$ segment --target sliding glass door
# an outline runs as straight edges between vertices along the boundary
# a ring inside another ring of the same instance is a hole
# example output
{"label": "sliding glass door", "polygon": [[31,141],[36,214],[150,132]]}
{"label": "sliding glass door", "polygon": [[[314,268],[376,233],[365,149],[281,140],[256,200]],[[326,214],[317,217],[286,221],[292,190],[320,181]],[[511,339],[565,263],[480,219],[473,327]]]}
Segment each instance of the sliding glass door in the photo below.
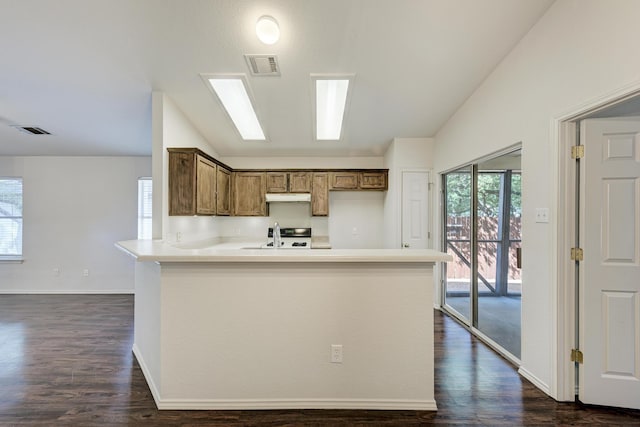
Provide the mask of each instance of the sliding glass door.
{"label": "sliding glass door", "polygon": [[454,261],[447,263],[443,294],[445,310],[454,315],[469,326],[472,331],[504,353],[520,359],[520,311],[521,286],[519,260],[521,207],[520,150],[467,166],[443,175],[444,201],[444,246],[446,251],[454,257]]}

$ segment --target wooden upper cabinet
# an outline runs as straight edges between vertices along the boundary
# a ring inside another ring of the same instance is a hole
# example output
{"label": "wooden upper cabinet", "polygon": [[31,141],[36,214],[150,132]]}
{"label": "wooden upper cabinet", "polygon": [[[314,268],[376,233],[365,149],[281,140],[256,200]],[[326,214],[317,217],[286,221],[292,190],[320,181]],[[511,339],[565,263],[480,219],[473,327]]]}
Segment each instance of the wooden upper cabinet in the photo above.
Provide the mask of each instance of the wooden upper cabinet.
{"label": "wooden upper cabinet", "polygon": [[266,181],[267,179],[266,190],[267,193],[311,193],[311,172],[297,172],[271,171],[266,173]]}
{"label": "wooden upper cabinet", "polygon": [[239,216],[267,216],[267,207],[265,198],[266,188],[266,172],[235,172],[233,179],[233,214]]}
{"label": "wooden upper cabinet", "polygon": [[307,193],[311,192],[311,183],[312,173],[308,172],[289,172],[289,192],[294,193]]}
{"label": "wooden upper cabinet", "polygon": [[311,204],[312,216],[329,216],[329,173],[312,173],[312,181]]}
{"label": "wooden upper cabinet", "polygon": [[357,190],[359,186],[358,182],[358,172],[354,171],[333,171],[329,173],[329,190]]}
{"label": "wooden upper cabinet", "polygon": [[218,165],[217,168],[216,191],[216,215],[231,215],[231,198],[232,194],[231,181],[231,172],[228,170]]}
{"label": "wooden upper cabinet", "polygon": [[174,151],[169,153],[169,215],[215,215],[215,199],[216,165],[193,151]]}
{"label": "wooden upper cabinet", "polygon": [[268,216],[268,206],[265,199],[266,193],[311,193],[312,216],[327,216],[329,212],[329,191],[388,190],[388,169],[321,170],[247,170],[235,172],[230,168],[197,148],[168,148],[169,156],[169,169],[168,173],[169,189],[169,215],[226,215],[249,216]]}
{"label": "wooden upper cabinet", "polygon": [[388,172],[380,170],[382,171],[361,171],[359,180],[360,188],[366,190],[366,189],[377,190],[387,190],[388,186],[387,182]]}
{"label": "wooden upper cabinet", "polygon": [[285,172],[266,172],[266,193],[284,193],[288,192],[288,174]]}
{"label": "wooden upper cabinet", "polygon": [[388,189],[388,170],[346,170],[344,171],[333,171],[329,172],[329,190],[381,190],[383,191]]}
{"label": "wooden upper cabinet", "polygon": [[194,153],[169,152],[169,174],[168,178],[169,186],[169,215],[195,215],[195,158]]}

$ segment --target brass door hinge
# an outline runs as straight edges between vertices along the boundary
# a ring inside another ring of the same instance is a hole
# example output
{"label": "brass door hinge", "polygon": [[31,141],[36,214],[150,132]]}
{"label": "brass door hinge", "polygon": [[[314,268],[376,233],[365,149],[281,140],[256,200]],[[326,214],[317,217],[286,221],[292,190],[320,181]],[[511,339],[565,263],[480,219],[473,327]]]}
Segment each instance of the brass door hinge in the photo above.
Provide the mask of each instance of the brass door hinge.
{"label": "brass door hinge", "polygon": [[578,261],[583,261],[583,249],[579,248],[571,248],[571,260]]}
{"label": "brass door hinge", "polygon": [[583,364],[583,354],[580,350],[576,349],[572,349],[571,352],[571,360],[572,362],[576,362],[580,364]]}
{"label": "brass door hinge", "polygon": [[584,145],[577,145],[571,147],[571,155],[572,159],[580,159],[584,157],[585,151]]}

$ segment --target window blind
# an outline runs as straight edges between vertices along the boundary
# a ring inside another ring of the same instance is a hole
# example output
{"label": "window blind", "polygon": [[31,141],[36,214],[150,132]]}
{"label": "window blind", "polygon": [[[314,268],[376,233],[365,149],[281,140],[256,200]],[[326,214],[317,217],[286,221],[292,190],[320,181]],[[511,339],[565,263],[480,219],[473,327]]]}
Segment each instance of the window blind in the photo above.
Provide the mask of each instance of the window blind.
{"label": "window blind", "polygon": [[152,239],[152,182],[151,178],[140,178],[138,181],[138,239]]}
{"label": "window blind", "polygon": [[23,208],[22,178],[0,178],[0,257],[15,256],[22,256],[22,251]]}

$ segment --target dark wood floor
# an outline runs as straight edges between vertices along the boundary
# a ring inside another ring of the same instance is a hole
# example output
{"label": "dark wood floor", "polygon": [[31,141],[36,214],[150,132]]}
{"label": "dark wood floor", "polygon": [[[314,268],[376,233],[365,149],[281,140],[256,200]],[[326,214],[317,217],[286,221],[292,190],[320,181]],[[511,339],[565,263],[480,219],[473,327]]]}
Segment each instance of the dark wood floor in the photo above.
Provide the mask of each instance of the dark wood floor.
{"label": "dark wood floor", "polygon": [[294,425],[317,426],[397,425],[404,426],[439,424],[479,425],[640,425],[640,411],[584,407],[569,403],[556,403],[520,377],[512,366],[470,335],[456,323],[439,312],[435,312],[435,351],[437,412],[407,411],[321,410],[225,411],[158,411],[138,365],[131,353],[133,334],[133,296],[119,295],[0,295],[0,426],[40,425],[173,426],[207,425],[278,426]]}

